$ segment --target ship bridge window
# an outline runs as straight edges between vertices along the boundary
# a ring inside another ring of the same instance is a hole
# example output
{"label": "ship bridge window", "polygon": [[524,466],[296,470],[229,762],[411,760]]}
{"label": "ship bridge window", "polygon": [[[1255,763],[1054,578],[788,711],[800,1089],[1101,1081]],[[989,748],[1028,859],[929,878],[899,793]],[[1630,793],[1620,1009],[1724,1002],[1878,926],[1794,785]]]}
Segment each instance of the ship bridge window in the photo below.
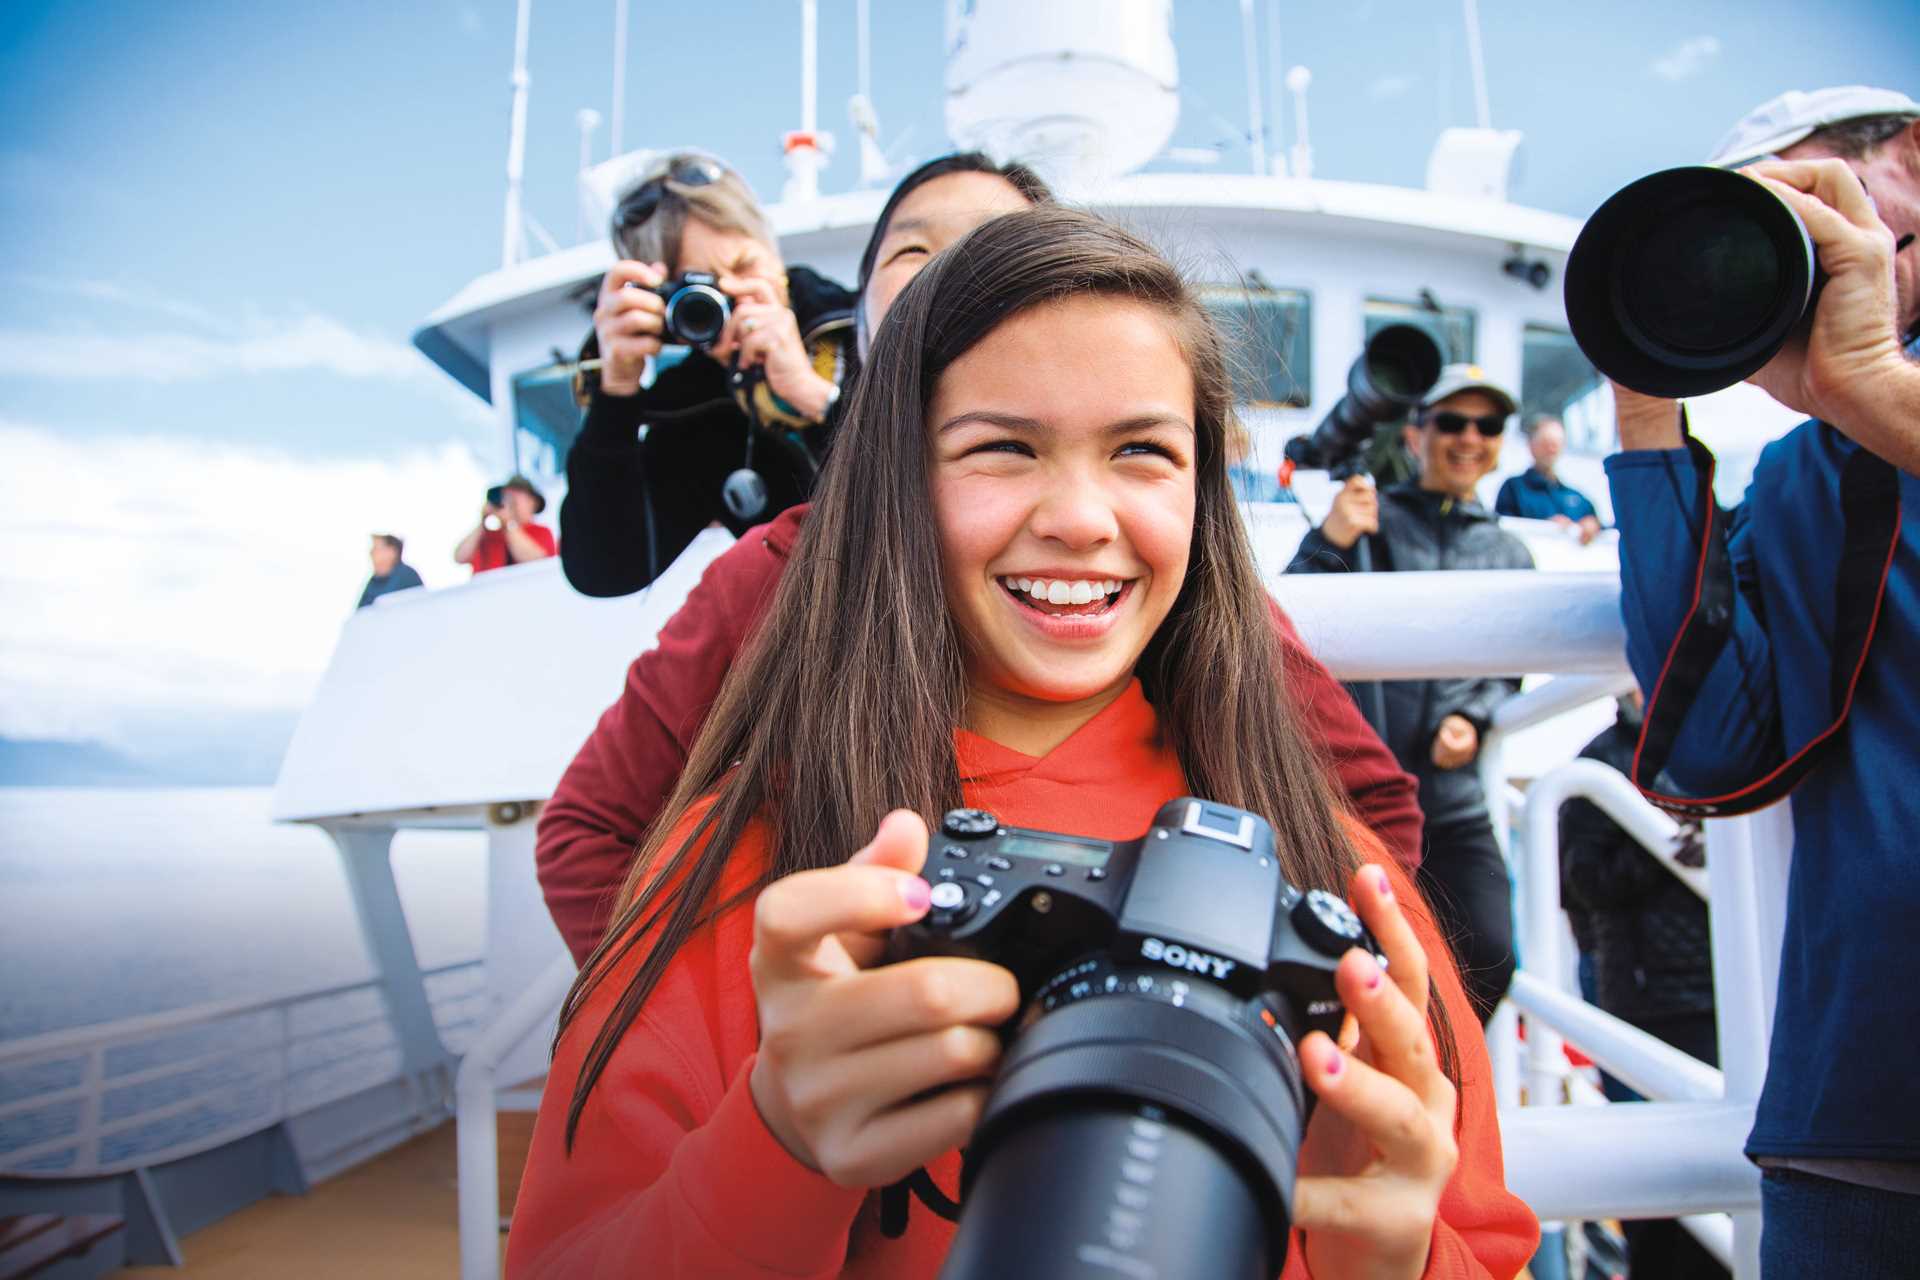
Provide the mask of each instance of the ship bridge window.
{"label": "ship bridge window", "polygon": [[1242,286],[1204,286],[1200,291],[1201,301],[1226,335],[1239,402],[1259,407],[1303,407],[1311,402],[1311,295],[1305,291],[1273,287],[1257,282]]}
{"label": "ship bridge window", "polygon": [[1547,414],[1559,418],[1565,426],[1567,448],[1571,453],[1599,456],[1612,452],[1615,432],[1613,407],[1600,375],[1582,353],[1568,330],[1530,323],[1524,329],[1522,343],[1521,410],[1523,421],[1535,414]]}
{"label": "ship bridge window", "polygon": [[512,379],[515,429],[514,458],[516,469],[531,476],[553,478],[563,476],[567,456],[580,431],[583,414],[574,398],[572,386],[573,363],[558,361],[552,364],[518,373]]}
{"label": "ship bridge window", "polygon": [[1363,342],[1369,340],[1382,329],[1396,323],[1411,324],[1426,330],[1439,345],[1445,363],[1473,362],[1476,358],[1477,314],[1470,308],[1441,305],[1429,295],[1410,300],[1369,297],[1364,304]]}

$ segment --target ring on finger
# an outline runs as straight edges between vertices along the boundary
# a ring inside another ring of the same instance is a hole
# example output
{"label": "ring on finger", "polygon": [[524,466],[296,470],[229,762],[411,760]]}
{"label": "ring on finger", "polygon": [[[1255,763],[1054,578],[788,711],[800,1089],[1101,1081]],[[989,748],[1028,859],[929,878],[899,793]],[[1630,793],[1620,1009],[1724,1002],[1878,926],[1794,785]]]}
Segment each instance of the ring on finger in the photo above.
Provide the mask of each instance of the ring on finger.
{"label": "ring on finger", "polygon": [[758,328],[758,323],[756,319],[748,318],[742,323],[742,329],[745,334],[751,334]]}

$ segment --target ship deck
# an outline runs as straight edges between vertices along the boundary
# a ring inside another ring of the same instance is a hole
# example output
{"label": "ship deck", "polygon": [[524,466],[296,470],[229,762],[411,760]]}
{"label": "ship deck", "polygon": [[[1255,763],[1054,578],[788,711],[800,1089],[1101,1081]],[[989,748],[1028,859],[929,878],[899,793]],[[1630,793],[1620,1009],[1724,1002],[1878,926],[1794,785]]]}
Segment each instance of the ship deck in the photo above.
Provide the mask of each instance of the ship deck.
{"label": "ship deck", "polygon": [[[318,1185],[302,1196],[272,1196],[181,1239],[185,1267],[137,1266],[113,1272],[114,1277],[171,1280],[183,1275],[199,1280],[334,1280],[343,1275],[391,1276],[397,1280],[457,1280],[459,1268],[455,1126],[451,1121]],[[500,1115],[503,1199],[510,1202],[531,1132],[532,1114],[507,1112]]]}

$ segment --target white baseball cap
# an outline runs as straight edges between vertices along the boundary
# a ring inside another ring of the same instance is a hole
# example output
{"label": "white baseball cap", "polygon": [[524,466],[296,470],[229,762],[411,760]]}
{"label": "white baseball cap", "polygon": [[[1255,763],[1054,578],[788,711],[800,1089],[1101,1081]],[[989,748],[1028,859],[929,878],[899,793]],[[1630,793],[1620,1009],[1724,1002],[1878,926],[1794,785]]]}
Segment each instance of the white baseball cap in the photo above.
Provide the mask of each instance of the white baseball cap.
{"label": "white baseball cap", "polygon": [[1771,155],[1802,141],[1821,128],[1867,117],[1894,116],[1920,118],[1920,104],[1900,92],[1863,86],[1839,86],[1809,92],[1790,90],[1753,109],[1717,144],[1707,164],[1720,167],[1734,167]]}
{"label": "white baseball cap", "polygon": [[1511,393],[1492,379],[1480,365],[1469,363],[1453,363],[1443,368],[1437,381],[1421,400],[1422,410],[1463,391],[1476,390],[1490,395],[1504,416],[1517,412],[1517,402]]}

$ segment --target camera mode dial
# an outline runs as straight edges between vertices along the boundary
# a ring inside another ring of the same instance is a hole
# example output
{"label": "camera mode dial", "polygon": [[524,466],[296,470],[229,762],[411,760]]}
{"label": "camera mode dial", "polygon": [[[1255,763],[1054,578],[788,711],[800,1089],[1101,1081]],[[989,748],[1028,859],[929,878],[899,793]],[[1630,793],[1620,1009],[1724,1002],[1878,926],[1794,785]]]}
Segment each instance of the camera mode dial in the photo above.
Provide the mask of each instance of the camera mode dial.
{"label": "camera mode dial", "polygon": [[1292,922],[1299,935],[1309,946],[1330,957],[1341,957],[1351,947],[1363,944],[1365,932],[1359,919],[1346,902],[1325,890],[1313,889],[1301,896],[1290,912]]}
{"label": "camera mode dial", "polygon": [[943,817],[942,830],[945,835],[957,839],[980,839],[994,835],[999,830],[999,822],[993,814],[979,809],[963,808],[948,811]]}

